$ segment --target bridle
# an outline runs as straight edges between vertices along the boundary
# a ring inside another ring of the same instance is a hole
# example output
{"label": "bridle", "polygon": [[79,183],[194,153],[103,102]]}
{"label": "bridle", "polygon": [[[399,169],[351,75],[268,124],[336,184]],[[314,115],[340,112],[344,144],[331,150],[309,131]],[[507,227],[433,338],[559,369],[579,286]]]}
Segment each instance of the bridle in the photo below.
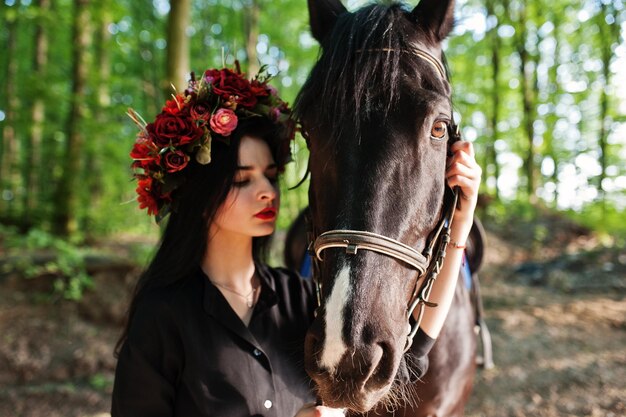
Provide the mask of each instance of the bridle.
{"label": "bridle", "polygon": [[[404,350],[406,352],[413,343],[413,339],[419,328],[425,311],[425,307],[434,307],[438,305],[429,301],[431,291],[445,260],[447,246],[450,241],[450,230],[458,200],[458,191],[450,189],[446,184],[446,190],[442,203],[442,212],[439,222],[430,235],[428,243],[422,253],[407,245],[394,239],[375,233],[367,231],[349,230],[329,230],[317,236],[311,228],[308,251],[313,259],[313,276],[316,286],[318,309],[321,305],[322,291],[322,285],[319,280],[319,263],[323,262],[322,251],[331,248],[345,248],[345,254],[353,256],[360,250],[369,250],[396,259],[417,270],[417,277],[411,299],[407,307],[407,319],[410,324],[414,310],[418,308],[417,316],[410,327]],[[416,56],[431,64],[443,79],[447,81],[447,75],[444,67],[438,59],[428,52],[417,47],[402,51]],[[450,144],[460,139],[460,131],[453,119],[448,127]],[[357,50],[357,53],[370,52],[395,52],[393,49],[382,48],[378,49]],[[417,286],[423,276],[427,276],[421,286]]]}

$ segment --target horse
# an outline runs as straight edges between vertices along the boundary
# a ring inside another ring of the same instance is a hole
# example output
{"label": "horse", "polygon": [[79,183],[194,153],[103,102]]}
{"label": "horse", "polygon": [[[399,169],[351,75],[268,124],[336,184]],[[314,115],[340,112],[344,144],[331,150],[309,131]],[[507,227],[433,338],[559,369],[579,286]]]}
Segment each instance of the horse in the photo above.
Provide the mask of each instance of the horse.
{"label": "horse", "polygon": [[308,0],[311,32],[321,45],[321,53],[295,101],[295,113],[309,148],[311,233],[319,306],[305,341],[305,368],[315,384],[320,404],[348,409],[348,415],[461,416],[475,377],[475,314],[466,288],[460,279],[446,323],[428,357],[430,365],[426,374],[417,379],[409,334],[416,332],[409,305],[414,304],[416,289],[422,288],[434,266],[424,259],[443,261],[432,254],[442,248],[443,235],[457,202],[445,185],[445,166],[449,143],[455,138],[450,86],[441,44],[453,28],[454,0],[423,0],[412,10],[399,3],[369,5],[349,13],[339,0]]}

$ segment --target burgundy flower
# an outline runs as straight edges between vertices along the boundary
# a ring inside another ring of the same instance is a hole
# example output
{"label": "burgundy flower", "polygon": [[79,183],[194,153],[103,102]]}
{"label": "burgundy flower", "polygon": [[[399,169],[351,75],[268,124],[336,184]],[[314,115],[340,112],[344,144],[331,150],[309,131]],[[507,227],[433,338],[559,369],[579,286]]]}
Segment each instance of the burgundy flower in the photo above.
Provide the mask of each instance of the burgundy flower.
{"label": "burgundy flower", "polygon": [[209,105],[202,103],[198,103],[193,105],[190,109],[190,115],[193,120],[199,125],[205,125],[209,120],[211,116],[211,109]]}
{"label": "burgundy flower", "polygon": [[213,92],[221,97],[224,101],[229,101],[234,100],[240,106],[251,109],[257,104],[257,98],[253,90],[249,81],[242,77],[242,75],[225,68],[220,70],[214,69],[205,71],[205,80],[212,85]]}
{"label": "burgundy flower", "polygon": [[250,83],[250,87],[253,94],[257,97],[266,97],[270,95],[270,90],[268,89],[266,84],[262,83],[261,84],[258,80],[254,80]]}
{"label": "burgundy flower", "polygon": [[178,146],[193,142],[201,138],[204,133],[203,129],[199,127],[188,117],[178,115],[174,115],[164,112],[156,116],[155,122],[147,124],[146,129],[150,134],[151,138],[158,147],[163,148],[170,146]]}
{"label": "burgundy flower", "polygon": [[190,159],[188,155],[183,152],[179,150],[175,150],[166,152],[164,158],[164,164],[168,173],[178,172],[186,167]]}

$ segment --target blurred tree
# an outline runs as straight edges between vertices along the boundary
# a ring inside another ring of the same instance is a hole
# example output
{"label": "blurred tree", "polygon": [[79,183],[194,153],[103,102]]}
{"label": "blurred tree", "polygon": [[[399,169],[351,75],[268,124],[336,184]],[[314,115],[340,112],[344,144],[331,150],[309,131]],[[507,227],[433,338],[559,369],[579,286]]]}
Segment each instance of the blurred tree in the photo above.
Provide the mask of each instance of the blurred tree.
{"label": "blurred tree", "polygon": [[250,0],[248,5],[244,9],[244,32],[247,68],[248,68],[247,73],[251,75],[257,74],[259,70],[259,63],[257,53],[257,45],[259,34],[259,22],[260,6],[259,2],[263,0]]}
{"label": "blurred tree", "polygon": [[0,146],[0,212],[4,212],[4,216],[13,221],[16,216],[15,197],[19,179],[18,163],[19,151],[19,145],[16,132],[17,114],[19,110],[18,65],[19,55],[17,51],[18,40],[19,10],[20,5],[19,1],[11,7],[5,7],[4,14],[6,25],[6,74],[3,87],[6,102],[4,122],[2,132],[2,146]]}
{"label": "blurred tree", "polygon": [[501,93],[500,76],[500,55],[502,46],[498,32],[500,25],[500,19],[496,12],[497,7],[506,10],[508,7],[508,1],[504,0],[503,5],[498,5],[496,0],[486,0],[486,5],[487,23],[491,26],[488,30],[487,37],[490,43],[491,55],[492,80],[491,91],[491,116],[489,119],[489,130],[490,136],[487,141],[484,164],[485,174],[483,177],[483,186],[489,190],[488,184],[488,180],[492,172],[494,180],[493,194],[498,201],[500,197],[497,179],[500,177],[500,171],[495,144],[498,139],[498,125],[500,118],[500,110],[501,106],[500,101]]}
{"label": "blurred tree", "polygon": [[558,77],[558,70],[561,64],[561,56],[560,49],[561,41],[560,29],[563,11],[552,11],[550,14],[550,20],[553,27],[551,37],[554,46],[547,51],[550,56],[545,58],[551,60],[548,71],[547,78],[547,83],[544,90],[545,100],[545,132],[543,136],[545,155],[552,163],[552,170],[547,181],[552,184],[553,190],[552,203],[555,208],[558,202],[560,168],[562,163],[559,153],[560,146],[557,142],[557,125],[559,118],[557,111],[557,107],[562,94],[562,89]]}
{"label": "blurred tree", "polygon": [[[530,50],[531,45],[536,45],[536,39],[529,40],[529,28],[532,24],[529,17],[530,4],[522,1],[514,2],[515,8],[513,16],[515,27],[515,46],[519,61],[519,72],[521,80],[521,95],[523,111],[523,128],[527,143],[526,154],[524,158],[524,163],[526,186],[526,194],[531,205],[537,202],[536,191],[537,184],[536,167],[537,153],[534,140],[535,135],[534,122],[536,118],[537,69],[536,51]],[[536,32],[532,32],[533,38],[537,36]]]}
{"label": "blurred tree", "polygon": [[93,5],[92,23],[94,27],[93,34],[94,43],[93,47],[94,57],[91,74],[87,81],[92,85],[95,93],[91,97],[90,104],[92,116],[84,131],[91,132],[86,136],[85,147],[85,161],[83,168],[85,181],[81,197],[82,206],[92,208],[89,212],[85,213],[86,220],[90,221],[92,216],[101,210],[102,202],[104,195],[104,159],[101,155],[108,137],[107,120],[109,116],[108,110],[111,103],[110,91],[111,75],[111,50],[109,26],[112,22],[112,6],[110,0],[101,0]]}
{"label": "blurred tree", "polygon": [[604,202],[605,196],[605,188],[604,181],[607,177],[607,169],[609,157],[608,136],[610,129],[610,110],[609,108],[611,99],[609,92],[611,86],[612,76],[610,67],[612,62],[615,57],[615,50],[619,43],[621,29],[619,23],[618,14],[614,2],[599,1],[599,12],[595,15],[594,22],[597,26],[599,35],[597,43],[600,50],[600,56],[602,64],[602,74],[600,86],[600,95],[599,102],[600,110],[598,115],[599,123],[598,139],[600,166],[601,169],[598,178],[598,189],[602,202]]}
{"label": "blurred tree", "polygon": [[167,37],[166,78],[166,85],[163,87],[167,98],[171,93],[171,88],[170,84],[174,86],[177,91],[182,91],[186,88],[187,82],[187,77],[190,71],[190,60],[189,37],[187,33],[190,20],[191,0],[170,0],[170,9],[168,17]]}
{"label": "blurred tree", "polygon": [[81,123],[85,117],[87,96],[86,85],[89,67],[88,60],[90,41],[92,35],[89,10],[89,0],[74,0],[74,10],[72,34],[73,42],[71,105],[66,129],[67,135],[62,163],[62,174],[57,186],[54,202],[55,210],[53,222],[53,228],[56,234],[66,236],[78,232],[79,189],[81,174],[81,163],[83,159],[84,143],[84,136],[81,130]]}
{"label": "blurred tree", "polygon": [[45,85],[48,57],[49,38],[47,29],[50,18],[52,0],[36,0],[35,4],[37,17],[35,29],[32,70],[34,88],[32,102],[30,135],[25,150],[23,175],[24,179],[23,208],[25,218],[34,220],[41,215],[35,211],[39,205],[40,189],[39,181],[41,177],[39,170],[42,162],[41,153],[43,141],[44,127],[46,108],[46,92]]}

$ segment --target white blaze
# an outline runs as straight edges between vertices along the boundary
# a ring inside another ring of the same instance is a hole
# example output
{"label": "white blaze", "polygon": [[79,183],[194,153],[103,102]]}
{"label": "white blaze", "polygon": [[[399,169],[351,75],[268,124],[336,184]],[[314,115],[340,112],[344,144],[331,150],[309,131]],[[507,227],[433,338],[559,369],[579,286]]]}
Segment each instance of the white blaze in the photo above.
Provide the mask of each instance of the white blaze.
{"label": "white blaze", "polygon": [[325,342],[321,356],[320,365],[328,369],[331,374],[332,374],[343,355],[346,350],[346,346],[342,339],[342,331],[344,322],[343,311],[349,295],[349,282],[350,270],[349,266],[344,266],[337,276],[331,293],[326,304],[326,315]]}

